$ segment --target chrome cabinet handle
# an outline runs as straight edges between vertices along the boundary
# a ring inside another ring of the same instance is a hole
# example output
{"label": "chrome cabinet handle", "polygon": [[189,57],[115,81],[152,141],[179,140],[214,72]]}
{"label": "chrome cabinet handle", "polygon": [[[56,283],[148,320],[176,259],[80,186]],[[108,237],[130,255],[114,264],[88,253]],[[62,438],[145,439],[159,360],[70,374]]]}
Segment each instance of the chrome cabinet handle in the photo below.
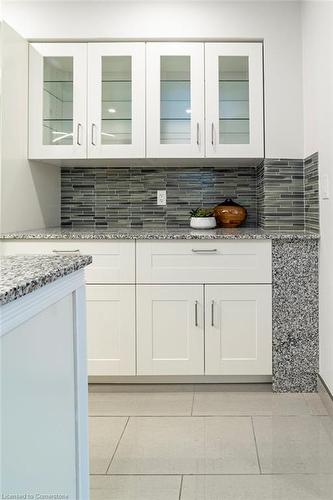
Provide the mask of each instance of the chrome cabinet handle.
{"label": "chrome cabinet handle", "polygon": [[198,147],[200,144],[200,127],[199,122],[197,122],[196,131],[196,141]]}
{"label": "chrome cabinet handle", "polygon": [[215,248],[213,249],[192,249],[192,252],[195,253],[216,253],[217,251],[217,249]]}
{"label": "chrome cabinet handle", "polygon": [[214,327],[214,300],[212,300],[211,303],[211,326]]}
{"label": "chrome cabinet handle", "polygon": [[52,252],[56,254],[80,254],[80,250],[79,249],[69,250],[61,250],[53,249]]}
{"label": "chrome cabinet handle", "polygon": [[77,125],[77,145],[81,146],[82,145],[81,134],[82,129],[82,125],[83,124],[79,123]]}
{"label": "chrome cabinet handle", "polygon": [[214,145],[214,141],[215,143],[214,138],[215,134],[214,133],[214,124],[212,121],[211,128],[211,143],[213,147]]}
{"label": "chrome cabinet handle", "polygon": [[94,123],[92,123],[91,134],[91,141],[92,145],[96,146],[96,135],[95,137],[96,129],[96,124]]}
{"label": "chrome cabinet handle", "polygon": [[195,325],[197,328],[198,324],[198,302],[196,299],[195,304]]}

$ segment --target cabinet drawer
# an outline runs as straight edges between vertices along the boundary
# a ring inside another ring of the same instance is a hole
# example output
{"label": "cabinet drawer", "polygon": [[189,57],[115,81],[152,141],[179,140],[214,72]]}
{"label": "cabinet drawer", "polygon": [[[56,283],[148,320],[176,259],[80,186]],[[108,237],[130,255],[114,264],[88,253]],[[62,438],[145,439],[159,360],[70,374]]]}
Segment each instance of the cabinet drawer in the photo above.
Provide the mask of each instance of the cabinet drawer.
{"label": "cabinet drawer", "polygon": [[141,241],[137,242],[137,283],[271,283],[272,279],[271,262],[271,242],[250,240],[234,241],[202,241],[195,240],[191,241]]}
{"label": "cabinet drawer", "polygon": [[12,254],[43,254],[79,253],[92,255],[93,259],[93,263],[85,269],[86,283],[135,283],[135,241],[117,241],[107,242],[103,241],[95,242],[80,241],[74,240],[58,241],[9,241],[3,242],[2,248],[3,254],[7,255]]}

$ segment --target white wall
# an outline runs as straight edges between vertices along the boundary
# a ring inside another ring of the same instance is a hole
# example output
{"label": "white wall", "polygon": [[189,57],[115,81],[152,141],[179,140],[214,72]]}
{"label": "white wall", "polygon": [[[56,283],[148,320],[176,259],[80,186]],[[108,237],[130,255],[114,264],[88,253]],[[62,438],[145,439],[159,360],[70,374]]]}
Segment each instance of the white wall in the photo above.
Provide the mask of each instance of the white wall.
{"label": "white wall", "polygon": [[1,154],[1,228],[3,232],[28,229],[35,229],[60,224],[60,169],[31,162],[27,160],[27,146],[28,132],[27,128],[28,112],[28,43],[3,22],[1,33],[2,57],[2,102],[1,119],[2,123]]}
{"label": "white wall", "polygon": [[304,109],[305,156],[317,151],[319,152],[320,177],[328,175],[331,188],[331,199],[320,201],[321,223],[320,260],[320,373],[332,393],[333,393],[333,284],[333,172],[332,168],[333,162],[333,18],[333,3],[326,1],[311,1],[305,3],[303,7],[303,51]]}
{"label": "white wall", "polygon": [[74,2],[70,1],[16,2],[11,1],[4,4],[4,19],[15,29],[27,39],[40,40],[74,39],[204,39],[264,39],[265,44],[266,120],[266,157],[281,157],[300,158],[303,154],[303,131],[301,37],[301,23],[300,6],[298,2],[214,2],[202,0],[193,2],[111,2]]}

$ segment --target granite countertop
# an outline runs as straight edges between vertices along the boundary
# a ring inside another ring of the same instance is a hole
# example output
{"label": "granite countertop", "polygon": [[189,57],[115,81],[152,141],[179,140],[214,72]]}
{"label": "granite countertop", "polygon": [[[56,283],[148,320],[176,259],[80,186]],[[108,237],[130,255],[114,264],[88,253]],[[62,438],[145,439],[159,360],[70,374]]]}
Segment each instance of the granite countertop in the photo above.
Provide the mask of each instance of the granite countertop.
{"label": "granite countertop", "polygon": [[69,229],[57,227],[46,229],[5,233],[0,236],[1,240],[53,240],[57,239],[62,240],[116,240],[120,239],[149,240],[163,240],[220,239],[263,239],[284,240],[291,241],[309,239],[319,239],[319,233],[308,231],[279,231],[265,230],[258,228],[221,229],[205,230],[196,230],[189,228],[173,228],[161,229],[157,228],[137,229],[132,228],[98,229],[87,228],[83,227],[79,229]]}
{"label": "granite countertop", "polygon": [[70,274],[88,265],[92,262],[92,257],[88,255],[84,256],[59,256],[37,255],[26,255],[22,256],[11,256],[1,257],[0,262],[0,306],[13,301],[65,276]]}

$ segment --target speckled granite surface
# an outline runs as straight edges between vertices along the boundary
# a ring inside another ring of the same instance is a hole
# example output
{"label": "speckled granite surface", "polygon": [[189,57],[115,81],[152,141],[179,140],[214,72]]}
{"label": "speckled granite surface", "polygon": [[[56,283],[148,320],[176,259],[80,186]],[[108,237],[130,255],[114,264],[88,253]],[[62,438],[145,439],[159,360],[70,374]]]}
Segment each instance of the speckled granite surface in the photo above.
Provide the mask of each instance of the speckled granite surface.
{"label": "speckled granite surface", "polygon": [[131,239],[139,239],[164,240],[179,239],[183,240],[192,239],[275,239],[291,241],[300,240],[315,240],[319,238],[319,233],[308,231],[267,231],[257,228],[220,229],[210,230],[194,230],[190,228],[180,229],[118,229],[110,230],[74,229],[68,230],[61,228],[46,229],[13,233],[6,233],[1,235],[1,239],[60,239],[89,240],[93,239],[100,240]]}
{"label": "speckled granite surface", "polygon": [[86,266],[92,262],[92,256],[58,256],[36,255],[28,255],[24,256],[11,256],[1,257],[0,262],[0,304],[3,305],[13,301],[31,292],[74,272]]}
{"label": "speckled granite surface", "polygon": [[317,390],[317,377],[319,366],[319,298],[318,275],[318,241],[310,240],[305,240],[297,242],[272,241],[273,287],[273,390],[277,392],[313,392]]}

